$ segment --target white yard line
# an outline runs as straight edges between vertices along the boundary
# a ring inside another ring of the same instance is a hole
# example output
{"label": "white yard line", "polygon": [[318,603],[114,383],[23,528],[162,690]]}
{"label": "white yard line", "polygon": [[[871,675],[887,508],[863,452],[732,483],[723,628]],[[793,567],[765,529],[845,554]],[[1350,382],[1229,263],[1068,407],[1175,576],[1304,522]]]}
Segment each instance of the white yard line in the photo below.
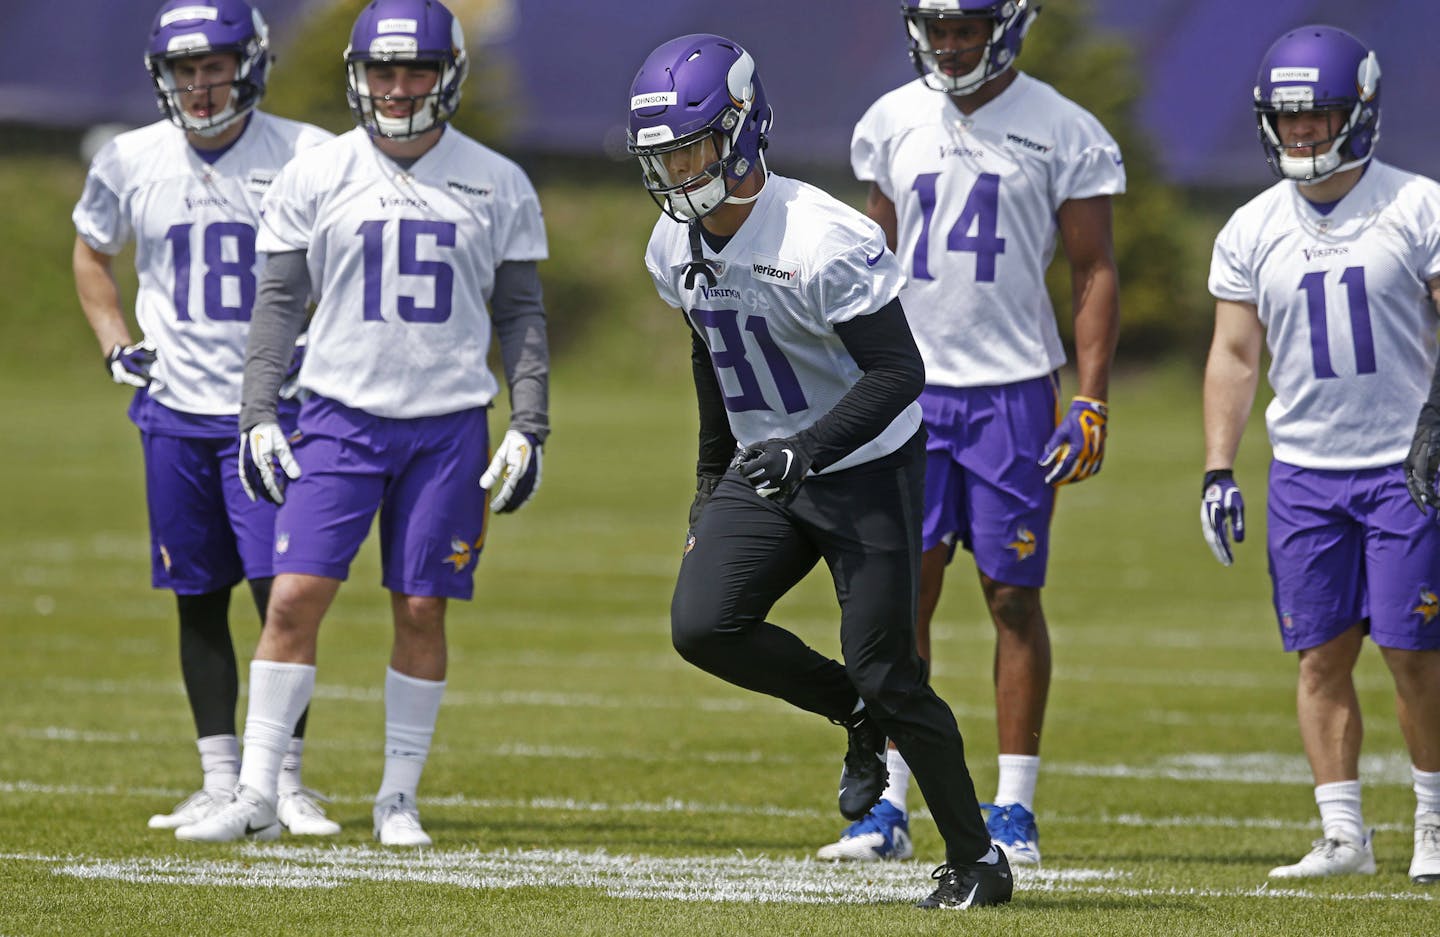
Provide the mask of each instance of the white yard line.
{"label": "white yard line", "polygon": [[[662,857],[573,850],[451,850],[393,851],[365,847],[325,848],[280,846],[241,846],[235,860],[205,860],[176,857],[116,859],[35,854],[0,854],[0,860],[50,864],[55,874],[83,879],[150,884],[296,889],[333,888],[363,882],[416,882],[472,889],[545,888],[592,888],[615,898],[791,904],[846,904],[914,901],[929,891],[928,867],[916,863],[846,864],[761,857]],[[1349,901],[1435,901],[1433,894],[1412,891],[1323,892],[1297,888],[1206,888],[1148,887],[1134,881],[1136,874],[1114,869],[1017,869],[1014,874],[1018,893],[1072,893],[1131,898],[1164,897],[1235,898]]]}

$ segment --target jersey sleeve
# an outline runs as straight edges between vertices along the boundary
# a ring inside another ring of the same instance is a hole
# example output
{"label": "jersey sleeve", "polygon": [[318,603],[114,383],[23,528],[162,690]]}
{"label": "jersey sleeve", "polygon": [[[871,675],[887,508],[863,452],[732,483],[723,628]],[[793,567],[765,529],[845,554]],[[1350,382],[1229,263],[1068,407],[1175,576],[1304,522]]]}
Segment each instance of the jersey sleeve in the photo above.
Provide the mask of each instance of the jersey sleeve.
{"label": "jersey sleeve", "polygon": [[268,254],[309,249],[316,219],[317,207],[306,183],[305,175],[295,161],[283,168],[261,202],[260,223],[256,246],[258,252]]}
{"label": "jersey sleeve", "polygon": [[874,182],[888,198],[893,199],[892,187],[884,171],[883,146],[880,107],[878,102],[872,106],[855,126],[852,136],[850,152],[852,170],[857,180],[864,182]]}
{"label": "jersey sleeve", "polygon": [[1059,162],[1060,170],[1055,181],[1055,209],[1067,201],[1124,193],[1126,186],[1126,178],[1122,154],[1117,143],[1097,120],[1086,113],[1085,119],[1073,122],[1071,138],[1067,142],[1067,151]]}
{"label": "jersey sleeve", "polygon": [[1258,304],[1258,291],[1249,251],[1245,249],[1240,234],[1242,226],[1237,213],[1226,225],[1217,237],[1213,248],[1209,279],[1209,291],[1218,300]]}
{"label": "jersey sleeve", "polygon": [[87,174],[82,194],[73,211],[72,218],[79,237],[95,250],[111,255],[118,254],[132,234],[129,223],[123,214],[118,182],[114,181],[119,174],[118,149],[112,142],[96,155]]}
{"label": "jersey sleeve", "polygon": [[665,256],[664,250],[666,239],[662,233],[662,225],[671,223],[668,218],[661,216],[647,245],[645,260],[646,269],[650,274],[661,299],[669,305],[678,309],[682,305],[671,276],[671,266]]}
{"label": "jersey sleeve", "polygon": [[867,219],[867,226],[851,245],[824,262],[811,283],[813,308],[819,309],[826,322],[832,326],[879,310],[897,297],[904,282],[904,276],[899,262],[887,247],[884,234],[880,227]]}
{"label": "jersey sleeve", "polygon": [[505,223],[497,228],[497,255],[504,261],[540,261],[548,258],[548,247],[541,208],[537,193],[529,179],[517,167],[510,188]]}
{"label": "jersey sleeve", "polygon": [[1419,242],[1419,274],[1422,280],[1427,283],[1440,275],[1440,186],[1427,186],[1426,196],[1421,203]]}

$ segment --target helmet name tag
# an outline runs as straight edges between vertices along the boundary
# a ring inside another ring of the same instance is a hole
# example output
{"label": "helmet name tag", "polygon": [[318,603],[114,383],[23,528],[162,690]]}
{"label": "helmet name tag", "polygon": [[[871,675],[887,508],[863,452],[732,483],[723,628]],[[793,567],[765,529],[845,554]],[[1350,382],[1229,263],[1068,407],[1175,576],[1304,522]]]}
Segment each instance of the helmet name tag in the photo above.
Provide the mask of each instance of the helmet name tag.
{"label": "helmet name tag", "polygon": [[162,15],[159,22],[160,29],[173,23],[197,20],[203,20],[214,21],[218,19],[218,12],[214,7],[202,6],[187,6],[168,11]]}
{"label": "helmet name tag", "polygon": [[1320,72],[1319,68],[1293,67],[1280,67],[1271,69],[1270,79],[1271,83],[1280,82],[1318,82],[1320,78]]}
{"label": "helmet name tag", "polygon": [[418,32],[418,20],[407,18],[388,18],[379,20],[376,27],[377,33],[405,33],[414,34]]}
{"label": "helmet name tag", "polygon": [[649,108],[675,105],[678,101],[677,93],[673,91],[666,92],[654,92],[632,96],[631,111]]}

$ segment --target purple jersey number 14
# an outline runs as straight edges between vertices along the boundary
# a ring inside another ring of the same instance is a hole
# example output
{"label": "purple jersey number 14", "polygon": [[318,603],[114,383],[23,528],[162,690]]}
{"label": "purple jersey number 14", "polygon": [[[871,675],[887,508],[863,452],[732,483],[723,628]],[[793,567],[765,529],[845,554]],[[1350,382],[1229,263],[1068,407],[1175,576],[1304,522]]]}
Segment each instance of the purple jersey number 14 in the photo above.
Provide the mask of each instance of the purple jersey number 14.
{"label": "purple jersey number 14", "polygon": [[[985,172],[977,177],[958,218],[947,234],[946,247],[949,252],[974,252],[976,259],[976,282],[994,282],[996,275],[996,257],[1005,252],[1006,240],[997,235],[1000,191],[1000,175]],[[911,188],[917,194],[922,214],[922,224],[913,255],[912,272],[916,279],[933,280],[928,266],[930,229],[937,201],[937,185],[941,172],[918,174]]]}
{"label": "purple jersey number 14", "polygon": [[[1356,374],[1376,373],[1377,368],[1372,329],[1363,267],[1351,267],[1345,269],[1339,279],[1346,288],[1355,354]],[[1314,271],[1304,275],[1298,287],[1306,293],[1314,371],[1316,379],[1337,378],[1331,362],[1327,320],[1327,306],[1325,281],[1328,271]]]}

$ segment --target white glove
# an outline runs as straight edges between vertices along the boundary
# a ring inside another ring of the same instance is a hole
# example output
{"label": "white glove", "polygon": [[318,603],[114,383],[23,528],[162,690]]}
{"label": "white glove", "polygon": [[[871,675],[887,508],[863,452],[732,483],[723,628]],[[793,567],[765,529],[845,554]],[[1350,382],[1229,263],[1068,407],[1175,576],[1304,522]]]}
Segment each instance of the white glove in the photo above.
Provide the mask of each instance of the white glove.
{"label": "white glove", "polygon": [[482,488],[494,492],[490,507],[497,513],[508,513],[517,510],[529,501],[541,484],[541,444],[536,436],[509,429],[504,436],[479,484]]}
{"label": "white glove", "polygon": [[278,481],[274,467],[277,462],[289,480],[298,479],[302,473],[282,430],[275,421],[260,423],[241,433],[238,458],[238,470],[245,493],[254,502],[258,493],[276,505],[284,503],[284,488]]}

